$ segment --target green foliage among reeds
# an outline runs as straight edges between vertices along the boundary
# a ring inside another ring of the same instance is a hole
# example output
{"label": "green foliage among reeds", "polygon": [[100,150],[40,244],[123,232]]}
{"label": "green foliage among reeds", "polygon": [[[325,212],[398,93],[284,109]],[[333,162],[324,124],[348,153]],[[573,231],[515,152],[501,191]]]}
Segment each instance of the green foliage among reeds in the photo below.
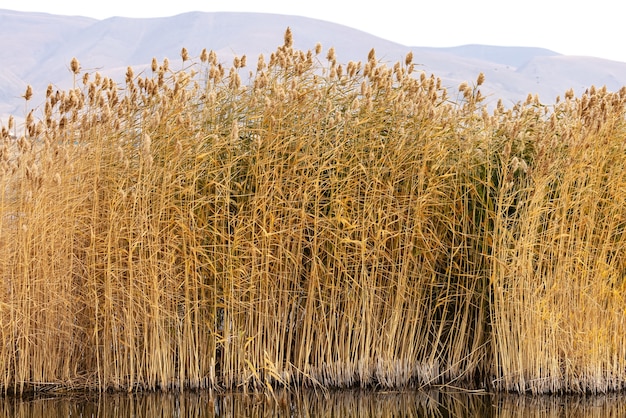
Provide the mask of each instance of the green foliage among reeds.
{"label": "green foliage among reeds", "polygon": [[450,97],[438,78],[416,73],[411,54],[391,67],[377,60],[373,49],[365,62],[339,64],[331,47],[323,58],[320,44],[312,51],[294,51],[289,30],[283,45],[249,72],[245,57],[237,57],[227,69],[213,52],[204,51],[195,62],[183,48],[181,69],[173,70],[167,60],[136,76],[129,67],[124,85],[97,74],[82,73],[77,59],[71,62],[76,87],[65,92],[49,87],[41,120],[28,113],[23,127],[3,126],[0,171],[0,387],[5,391],[35,390],[50,386],[121,390],[203,388],[266,389],[295,385],[333,387],[368,386],[393,387],[485,382],[491,389],[526,392],[601,392],[623,388],[626,381],[626,304],[624,299],[626,203],[625,89],[615,93],[593,88],[577,99],[571,91],[549,108],[533,97],[508,109],[487,110],[479,89],[485,77],[460,85],[458,97]]}

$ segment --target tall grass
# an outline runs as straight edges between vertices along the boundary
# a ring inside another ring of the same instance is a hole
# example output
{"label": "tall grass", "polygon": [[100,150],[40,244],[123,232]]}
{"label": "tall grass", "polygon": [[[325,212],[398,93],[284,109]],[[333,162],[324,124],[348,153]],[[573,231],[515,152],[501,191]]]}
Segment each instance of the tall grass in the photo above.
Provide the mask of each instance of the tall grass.
{"label": "tall grass", "polygon": [[246,57],[236,57],[231,67],[220,63],[214,52],[204,51],[193,61],[184,49],[176,71],[166,59],[137,76],[130,67],[122,85],[98,74],[82,74],[77,59],[71,63],[75,88],[63,92],[50,87],[40,120],[29,114],[24,125],[2,127],[0,222],[0,386],[6,391],[42,390],[50,386],[120,390],[209,388],[274,389],[279,386],[392,387],[479,383],[501,390],[544,392],[615,390],[624,383],[623,229],[626,223],[624,183],[624,91],[613,93],[594,88],[578,99],[571,94],[548,109],[532,97],[508,110],[500,105],[489,113],[479,92],[485,76],[459,87],[458,97],[450,97],[438,78],[416,73],[411,54],[391,67],[379,62],[373,49],[365,62],[338,64],[333,50],[294,51],[289,30],[284,44],[249,71]]}
{"label": "tall grass", "polygon": [[543,392],[566,391],[578,392],[618,390],[624,388],[625,307],[624,293],[625,263],[625,227],[626,147],[624,141],[624,94],[614,95],[602,90],[590,92],[577,101],[569,101],[557,105],[546,128],[529,133],[546,139],[538,142],[536,159],[533,165],[532,182],[524,193],[523,205],[517,205],[520,216],[516,234],[504,235],[498,249],[497,264],[493,270],[494,288],[494,351],[498,353],[498,387],[524,391]]}

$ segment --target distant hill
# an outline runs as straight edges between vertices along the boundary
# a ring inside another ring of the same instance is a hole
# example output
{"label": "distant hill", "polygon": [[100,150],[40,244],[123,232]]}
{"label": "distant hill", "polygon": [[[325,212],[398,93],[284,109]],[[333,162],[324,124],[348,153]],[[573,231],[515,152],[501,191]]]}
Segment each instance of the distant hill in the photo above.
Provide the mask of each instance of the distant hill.
{"label": "distant hill", "polygon": [[91,72],[99,71],[122,82],[127,65],[133,66],[137,72],[148,66],[153,56],[160,60],[167,57],[175,66],[182,47],[186,47],[192,56],[197,56],[203,48],[214,50],[221,61],[228,65],[234,55],[246,54],[253,63],[259,54],[269,54],[282,44],[285,28],[291,27],[294,37],[294,47],[305,50],[313,48],[320,41],[325,49],[335,47],[339,61],[365,60],[370,49],[375,47],[378,59],[393,64],[412,50],[419,69],[442,78],[444,86],[454,89],[463,81],[473,82],[481,70],[487,77],[482,90],[492,105],[501,97],[506,105],[524,100],[528,93],[537,94],[543,102],[549,104],[571,87],[579,94],[592,85],[606,85],[609,90],[617,90],[626,84],[626,63],[590,57],[565,56],[542,48],[469,45],[447,48],[401,45],[352,28],[320,20],[286,15],[251,13],[209,13],[193,12],[165,18],[112,18],[101,20],[82,17],[20,12],[0,9],[0,117],[3,121],[10,113],[20,118],[24,113],[23,93],[27,84],[31,84],[37,94],[31,104],[42,103],[42,94],[50,82],[63,89],[71,86],[71,75],[68,68],[72,57],[78,58],[84,71]]}
{"label": "distant hill", "polygon": [[520,67],[533,58],[538,57],[553,57],[560,54],[550,50],[541,48],[525,47],[508,47],[484,45],[465,45],[446,48],[432,48],[437,51],[442,52],[447,52],[456,56],[471,59],[477,59],[484,61],[500,64],[516,68]]}

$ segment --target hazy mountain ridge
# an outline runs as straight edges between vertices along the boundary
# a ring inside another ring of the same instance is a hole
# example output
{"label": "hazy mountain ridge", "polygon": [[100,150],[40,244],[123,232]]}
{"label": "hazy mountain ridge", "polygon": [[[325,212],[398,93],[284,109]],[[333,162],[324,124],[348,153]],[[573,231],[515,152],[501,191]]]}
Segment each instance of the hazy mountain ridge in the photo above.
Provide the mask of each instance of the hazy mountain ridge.
{"label": "hazy mountain ridge", "polygon": [[559,56],[557,52],[542,48],[530,47],[508,47],[470,44],[466,45],[446,48],[433,48],[440,52],[446,52],[456,56],[497,63],[512,67],[520,67],[533,57],[542,56]]}
{"label": "hazy mountain ridge", "polygon": [[325,51],[331,46],[335,47],[339,61],[365,60],[370,49],[375,47],[378,59],[391,65],[412,51],[419,69],[442,78],[443,84],[451,89],[451,96],[456,97],[456,87],[463,81],[473,82],[481,70],[487,76],[482,91],[493,103],[499,98],[509,104],[525,99],[528,93],[539,94],[541,100],[549,104],[571,87],[579,94],[592,85],[606,85],[609,90],[617,90],[626,84],[626,64],[597,58],[564,56],[542,48],[471,45],[443,48],[405,46],[344,26],[320,20],[286,15],[249,13],[212,13],[192,12],[165,18],[138,19],[117,17],[101,20],[82,17],[20,12],[0,9],[0,93],[0,116],[3,120],[9,113],[19,117],[24,113],[23,93],[27,84],[32,84],[36,94],[31,103],[34,107],[43,101],[42,94],[50,82],[62,89],[71,86],[72,78],[68,68],[71,57],[77,57],[84,71],[91,72],[99,71],[121,82],[128,64],[139,71],[149,65],[153,56],[160,60],[166,57],[175,65],[182,47],[186,47],[192,56],[197,56],[203,48],[215,50],[221,62],[229,66],[233,55],[247,54],[252,63],[260,53],[268,55],[282,44],[285,28],[291,27],[294,37],[294,48],[306,50],[321,42]]}

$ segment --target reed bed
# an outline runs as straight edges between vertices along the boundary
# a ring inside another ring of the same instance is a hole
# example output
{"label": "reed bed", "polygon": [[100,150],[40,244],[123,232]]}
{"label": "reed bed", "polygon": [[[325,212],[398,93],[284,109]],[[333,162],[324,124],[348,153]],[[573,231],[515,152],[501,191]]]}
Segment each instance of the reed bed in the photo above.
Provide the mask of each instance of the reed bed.
{"label": "reed bed", "polygon": [[[0,386],[6,393],[74,387],[101,390],[181,390],[187,388],[267,390],[293,386],[390,388],[444,384],[478,385],[510,392],[604,392],[623,388],[625,380],[624,228],[626,224],[624,90],[615,93],[593,88],[577,99],[570,90],[551,107],[532,97],[507,110],[500,104],[490,112],[479,90],[485,76],[461,85],[453,97],[436,76],[417,72],[411,54],[391,67],[377,60],[374,49],[364,61],[339,64],[332,49],[294,50],[289,29],[284,44],[249,71],[245,55],[227,66],[206,49],[194,60],[184,48],[174,70],[167,59],[136,75],[129,66],[124,83],[81,71],[78,60],[71,61],[75,87],[65,92],[49,88],[40,118],[28,112],[24,126],[3,125],[0,176]],[[25,92],[26,110],[33,94]]]}

